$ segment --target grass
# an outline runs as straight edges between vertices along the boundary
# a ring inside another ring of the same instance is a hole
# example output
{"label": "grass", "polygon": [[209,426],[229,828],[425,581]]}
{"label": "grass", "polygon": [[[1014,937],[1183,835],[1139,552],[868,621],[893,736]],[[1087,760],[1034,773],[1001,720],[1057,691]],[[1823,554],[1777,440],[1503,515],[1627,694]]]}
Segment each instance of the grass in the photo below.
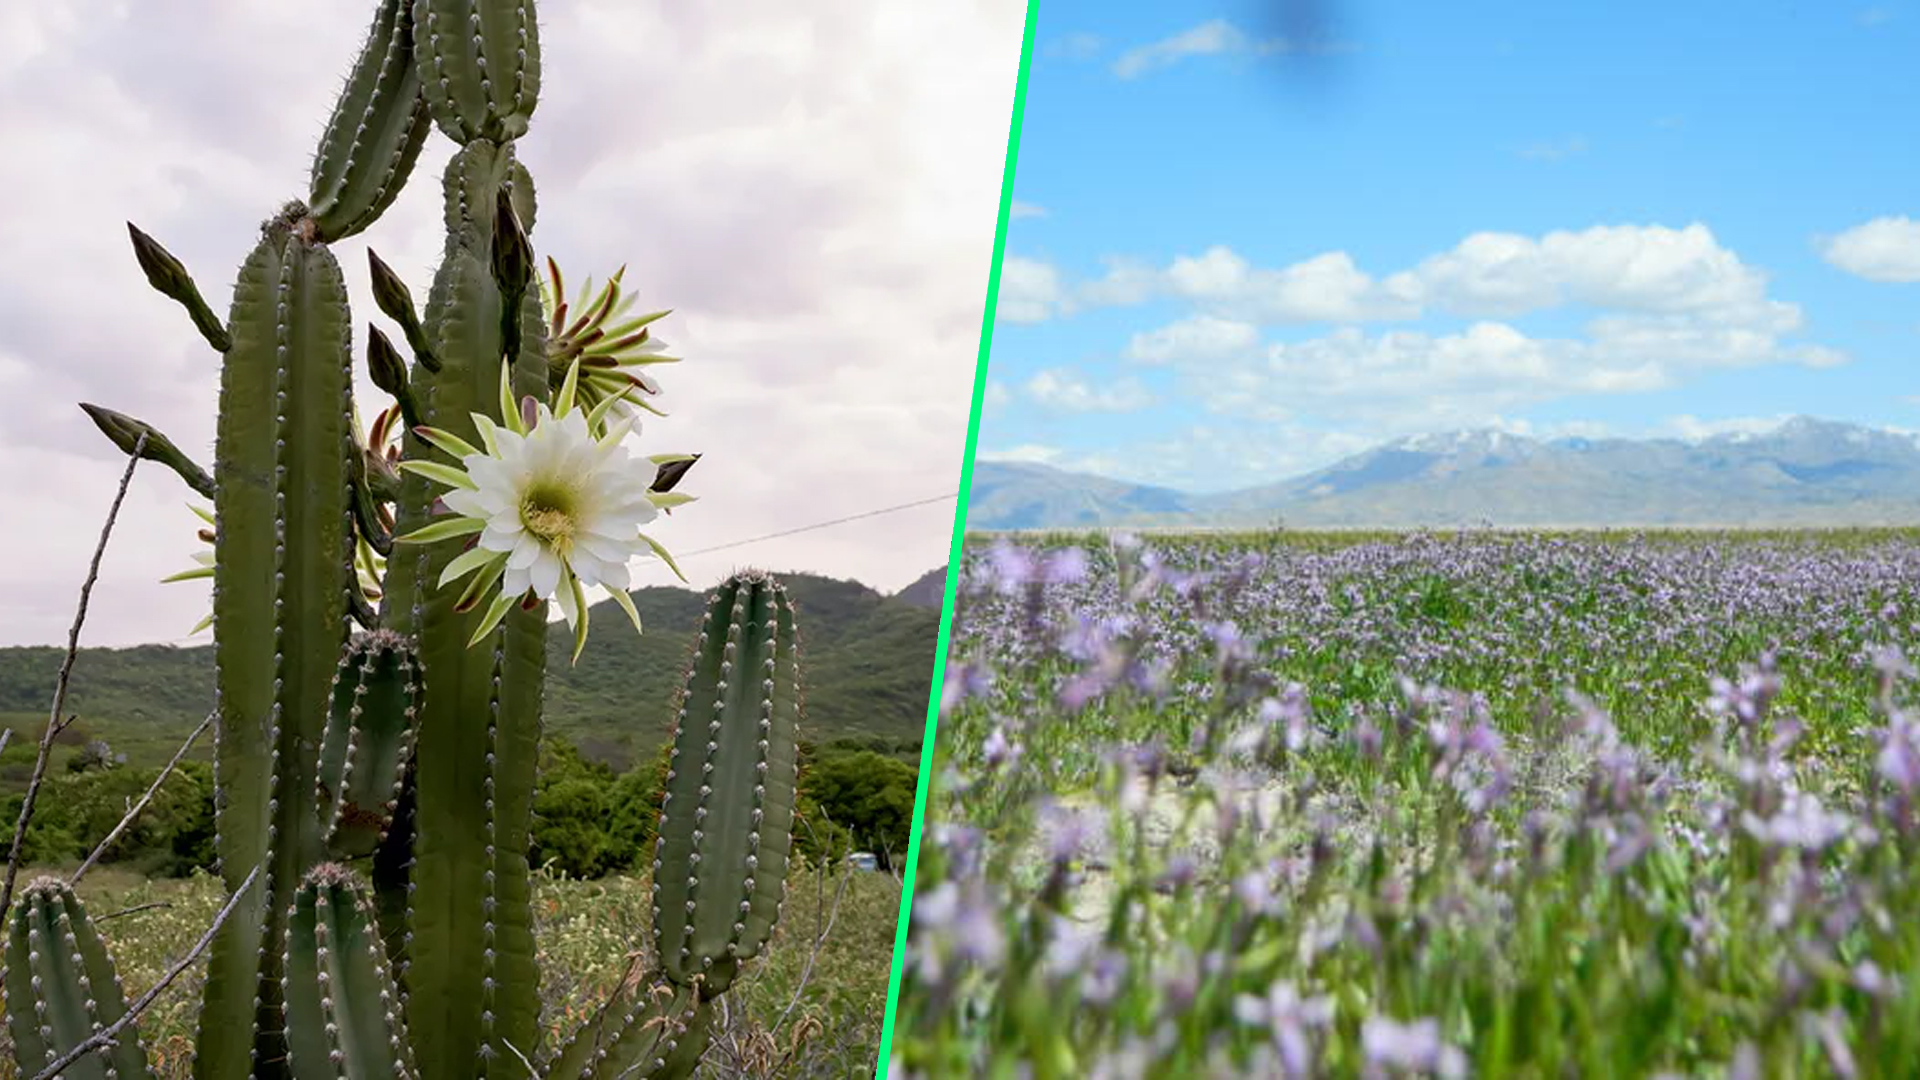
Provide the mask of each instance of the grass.
{"label": "grass", "polygon": [[[699,1075],[705,1077],[871,1077],[879,1038],[900,887],[891,876],[867,873],[823,875],[802,868],[792,877],[786,910],[766,957],[726,998],[730,1007]],[[603,1000],[625,971],[630,953],[647,947],[651,888],[643,878],[615,878],[583,883],[543,876],[535,882],[536,937],[543,976],[544,1021],[548,1040],[562,1039]],[[92,870],[78,890],[114,956],[128,999],[143,993],[191,947],[217,912],[223,899],[217,879],[204,875],[188,880],[150,880],[109,867]],[[188,1077],[203,958],[158,999],[140,1023],[143,1039],[163,1080]],[[0,1056],[0,1077],[13,1077],[11,1053]],[[832,923],[816,956],[813,942]]]}
{"label": "grass", "polygon": [[1160,534],[1116,542],[1086,535],[973,539],[955,623],[892,1075],[1171,1076],[1906,1076],[1920,1053],[1920,759],[1920,691],[1906,657],[1920,655],[1920,530],[1829,532]]}

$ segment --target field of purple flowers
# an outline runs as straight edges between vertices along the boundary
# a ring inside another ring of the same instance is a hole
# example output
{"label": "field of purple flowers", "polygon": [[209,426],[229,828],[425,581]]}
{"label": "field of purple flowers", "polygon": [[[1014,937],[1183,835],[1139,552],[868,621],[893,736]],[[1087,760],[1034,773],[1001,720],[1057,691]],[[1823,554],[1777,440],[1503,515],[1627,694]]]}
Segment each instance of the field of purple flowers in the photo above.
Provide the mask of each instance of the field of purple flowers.
{"label": "field of purple flowers", "polygon": [[1920,656],[1920,531],[1807,534],[1063,537],[971,543],[955,620],[890,1076],[1066,1077],[1559,1076],[1920,1076],[1920,684],[1907,657]]}

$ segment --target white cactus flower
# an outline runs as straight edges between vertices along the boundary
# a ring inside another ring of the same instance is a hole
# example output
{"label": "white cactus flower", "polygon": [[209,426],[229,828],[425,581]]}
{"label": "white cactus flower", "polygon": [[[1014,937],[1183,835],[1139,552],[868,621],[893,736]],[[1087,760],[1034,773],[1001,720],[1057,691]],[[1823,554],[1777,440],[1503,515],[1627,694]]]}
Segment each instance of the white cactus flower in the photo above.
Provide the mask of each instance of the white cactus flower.
{"label": "white cactus flower", "polygon": [[478,413],[472,416],[485,448],[476,448],[446,431],[416,428],[421,439],[459,460],[459,465],[407,460],[399,467],[448,487],[441,501],[450,514],[396,541],[423,543],[473,536],[469,548],[445,566],[438,587],[471,575],[457,606],[468,611],[498,585],[498,590],[471,640],[476,643],[492,631],[514,603],[555,599],[575,635],[574,659],[578,658],[588,632],[587,587],[603,587],[639,630],[640,619],[627,592],[630,582],[628,562],[635,557],[659,556],[684,581],[666,549],[639,530],[666,508],[691,501],[686,495],[651,490],[662,463],[687,459],[686,454],[634,460],[622,442],[635,429],[632,419],[608,420],[605,414],[620,399],[605,397],[589,412],[579,407],[577,394],[580,371],[576,360],[551,409],[529,397],[515,407],[503,370],[502,407],[505,427]]}

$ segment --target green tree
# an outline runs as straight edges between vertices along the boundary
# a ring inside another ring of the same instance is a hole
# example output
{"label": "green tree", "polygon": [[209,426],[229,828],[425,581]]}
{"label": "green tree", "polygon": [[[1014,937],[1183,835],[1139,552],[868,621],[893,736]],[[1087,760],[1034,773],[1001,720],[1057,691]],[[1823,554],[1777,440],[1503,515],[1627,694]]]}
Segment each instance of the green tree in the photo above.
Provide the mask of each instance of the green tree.
{"label": "green tree", "polygon": [[814,761],[803,778],[803,790],[834,824],[848,829],[855,841],[876,855],[883,870],[892,868],[893,860],[905,856],[910,836],[916,792],[916,773],[911,767],[895,758],[868,749],[853,753],[824,755]]}

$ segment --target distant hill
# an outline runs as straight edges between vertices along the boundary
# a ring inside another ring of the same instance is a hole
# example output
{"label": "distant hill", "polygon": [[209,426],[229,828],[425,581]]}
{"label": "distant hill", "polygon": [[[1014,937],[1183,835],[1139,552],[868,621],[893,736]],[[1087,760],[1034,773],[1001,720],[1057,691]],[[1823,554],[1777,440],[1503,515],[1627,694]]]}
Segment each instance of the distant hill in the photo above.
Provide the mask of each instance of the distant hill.
{"label": "distant hill", "polygon": [[[793,597],[800,619],[806,714],[802,737],[820,744],[843,738],[875,740],[897,749],[917,745],[924,728],[940,611],[906,598],[887,597],[861,584],[800,573],[779,576]],[[572,640],[563,623],[550,631],[546,723],[592,756],[621,768],[642,758],[670,736],[670,710],[703,606],[703,594],[681,588],[651,587],[632,594],[646,631],[638,636],[610,600],[593,608],[593,632],[577,666],[567,664]],[[71,742],[101,737],[135,764],[162,763],[209,710],[212,697],[212,646],[185,648],[150,645],[119,649],[83,649],[75,667],[67,711],[81,718]],[[32,741],[45,720],[62,651],[52,647],[0,647],[0,724],[14,728],[14,741]],[[204,742],[199,757],[210,756],[210,742]]]}
{"label": "distant hill", "polygon": [[1037,464],[979,461],[974,465],[968,515],[971,528],[1018,529],[1084,526],[1190,514],[1193,497],[1176,491],[1069,472]]}
{"label": "distant hill", "polygon": [[934,608],[936,612],[943,606],[947,568],[943,566],[930,571],[894,595],[896,600],[917,606]]}
{"label": "distant hill", "polygon": [[[1024,529],[1126,524],[1341,527],[1436,527],[1490,525],[1518,527],[1887,525],[1920,522],[1920,437],[1802,416],[1765,432],[1721,435],[1694,441],[1674,439],[1534,439],[1496,431],[1463,431],[1398,439],[1300,477],[1225,493],[1189,494],[1030,466],[978,465],[974,476],[990,475],[994,498],[970,502],[969,526],[976,529]],[[1116,499],[1116,489],[1137,494]]]}

